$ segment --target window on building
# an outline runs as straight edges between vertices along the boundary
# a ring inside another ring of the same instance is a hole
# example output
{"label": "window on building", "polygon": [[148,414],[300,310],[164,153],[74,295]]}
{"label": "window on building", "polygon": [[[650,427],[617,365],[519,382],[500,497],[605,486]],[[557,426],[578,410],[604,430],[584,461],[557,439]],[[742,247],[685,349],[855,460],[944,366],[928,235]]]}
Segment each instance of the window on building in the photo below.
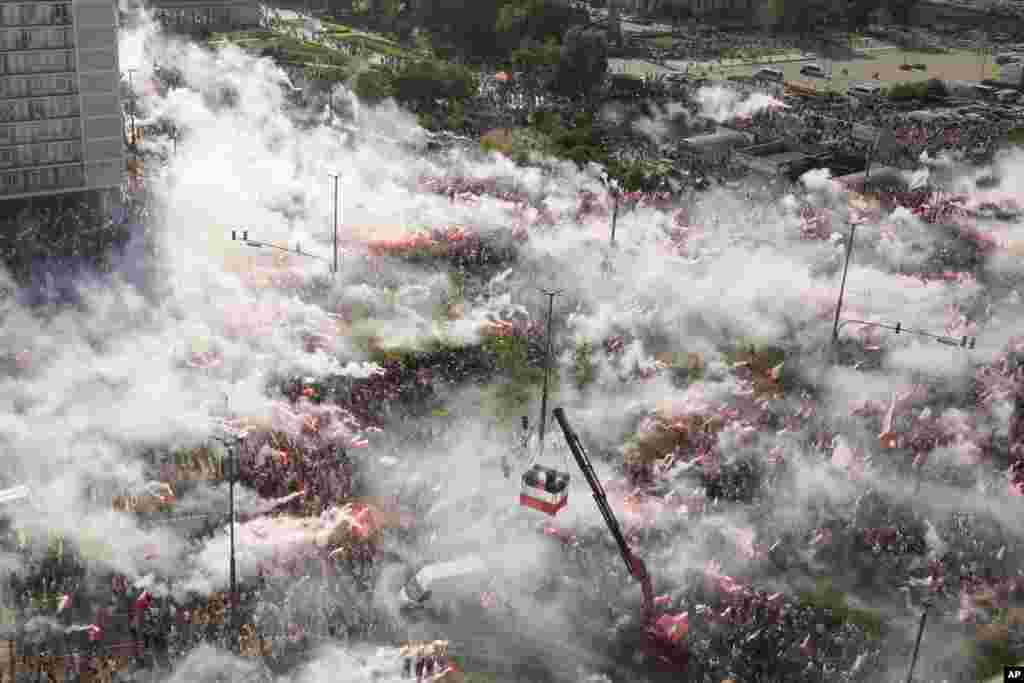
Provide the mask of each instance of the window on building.
{"label": "window on building", "polygon": [[37,23],[37,10],[38,6],[33,4],[27,4],[25,5],[20,5],[20,24],[25,25],[31,25]]}
{"label": "window on building", "polygon": [[2,187],[9,192],[20,186],[21,177],[19,173],[5,173],[0,175],[0,183],[2,183]]}
{"label": "window on building", "polygon": [[70,23],[70,5],[65,4],[54,5],[54,12],[53,17],[54,23],[65,24]]}

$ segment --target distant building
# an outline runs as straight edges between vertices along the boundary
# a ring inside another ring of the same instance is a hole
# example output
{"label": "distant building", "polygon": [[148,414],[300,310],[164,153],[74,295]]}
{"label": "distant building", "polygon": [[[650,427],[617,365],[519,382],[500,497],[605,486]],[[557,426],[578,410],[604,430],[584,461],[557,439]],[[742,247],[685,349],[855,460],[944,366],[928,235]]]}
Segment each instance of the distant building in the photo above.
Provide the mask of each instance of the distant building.
{"label": "distant building", "polygon": [[23,199],[65,193],[120,188],[124,166],[115,5],[111,0],[76,0],[70,1],[0,2],[0,200]]}
{"label": "distant building", "polygon": [[1024,88],[1024,62],[1012,62],[1001,66],[998,81],[1002,85],[1012,88],[1020,89]]}
{"label": "distant building", "polygon": [[260,27],[263,22],[263,11],[257,2],[250,0],[151,0],[154,16],[168,32],[190,35],[197,35],[246,29]]}
{"label": "distant building", "polygon": [[910,188],[906,175],[900,169],[893,167],[876,165],[871,167],[869,174],[863,171],[833,178],[834,180],[850,190],[861,192],[866,192],[882,190],[893,190],[904,191]]}
{"label": "distant building", "polygon": [[707,163],[720,163],[728,159],[733,149],[749,145],[752,141],[752,136],[741,132],[722,128],[718,132],[684,138],[680,143],[680,150],[684,155],[695,161],[701,161]]}
{"label": "distant building", "polygon": [[810,169],[823,167],[829,155],[823,150],[794,146],[782,139],[770,142],[737,149],[734,156],[736,162],[756,173],[769,177],[795,179]]}

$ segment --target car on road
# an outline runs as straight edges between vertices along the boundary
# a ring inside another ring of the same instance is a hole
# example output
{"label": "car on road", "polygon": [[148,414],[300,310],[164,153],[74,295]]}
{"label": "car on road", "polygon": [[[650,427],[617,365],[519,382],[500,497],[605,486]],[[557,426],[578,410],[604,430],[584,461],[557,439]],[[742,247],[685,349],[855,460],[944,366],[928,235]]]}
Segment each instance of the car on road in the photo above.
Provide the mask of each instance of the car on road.
{"label": "car on road", "polygon": [[1020,94],[1018,91],[1010,89],[1005,89],[997,92],[996,99],[1001,103],[1012,104],[1018,102],[1020,98]]}
{"label": "car on road", "polygon": [[849,86],[848,90],[848,94],[859,99],[868,100],[873,100],[879,98],[882,92],[882,85],[871,83],[860,83]]}
{"label": "car on road", "polygon": [[430,604],[441,607],[451,606],[474,593],[478,594],[486,585],[491,575],[488,565],[478,555],[470,555],[457,560],[428,564],[417,571],[398,592],[399,607],[404,610],[425,608]]}
{"label": "car on road", "polygon": [[753,78],[756,80],[763,80],[781,83],[786,79],[782,70],[771,68],[761,68],[754,74]]}
{"label": "car on road", "polygon": [[800,72],[801,75],[818,78],[825,78],[827,75],[824,69],[819,64],[808,64],[801,67]]}

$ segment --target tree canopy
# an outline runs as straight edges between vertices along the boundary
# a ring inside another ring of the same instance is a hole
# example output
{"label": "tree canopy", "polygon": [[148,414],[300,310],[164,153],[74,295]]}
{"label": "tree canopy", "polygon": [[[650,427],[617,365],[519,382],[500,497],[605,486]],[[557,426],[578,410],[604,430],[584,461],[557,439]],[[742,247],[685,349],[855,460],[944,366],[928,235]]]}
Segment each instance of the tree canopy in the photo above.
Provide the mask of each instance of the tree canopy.
{"label": "tree canopy", "polygon": [[558,68],[557,85],[558,90],[567,95],[585,95],[590,93],[604,80],[608,66],[608,43],[605,35],[602,31],[574,28],[567,33],[563,42]]}

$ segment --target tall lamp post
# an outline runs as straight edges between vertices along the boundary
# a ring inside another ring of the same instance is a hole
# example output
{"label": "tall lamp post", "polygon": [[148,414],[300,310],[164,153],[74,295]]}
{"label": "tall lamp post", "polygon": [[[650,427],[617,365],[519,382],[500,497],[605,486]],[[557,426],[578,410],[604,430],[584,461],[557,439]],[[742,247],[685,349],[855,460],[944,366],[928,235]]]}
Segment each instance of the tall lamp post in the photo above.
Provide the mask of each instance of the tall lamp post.
{"label": "tall lamp post", "polygon": [[332,273],[336,275],[338,271],[338,231],[339,189],[339,174],[330,172],[329,176],[333,178],[333,221],[332,228],[333,250],[333,269]]}
{"label": "tall lamp post", "polygon": [[931,605],[927,600],[923,606],[923,608],[919,622],[919,625],[911,660],[909,667],[906,683],[913,683],[913,676],[919,654],[919,650],[922,640],[928,612]]}
{"label": "tall lamp post", "polygon": [[[847,241],[841,285],[836,306],[833,328],[832,341],[832,346],[835,347],[838,341],[839,326],[849,266],[852,254],[857,224],[851,220],[849,236]],[[864,190],[867,191],[873,158],[881,137],[881,132],[879,131],[872,146],[867,155],[864,183]]]}
{"label": "tall lamp post", "polygon": [[133,154],[137,154],[137,138],[135,116],[136,118],[135,96],[133,82],[134,72],[138,69],[130,68],[127,71],[129,80],[130,102],[129,118],[131,134],[131,146]]}
{"label": "tall lamp post", "polygon": [[549,379],[551,361],[552,343],[552,335],[551,331],[553,316],[553,305],[554,297],[560,294],[564,290],[549,290],[541,289],[542,293],[549,298],[546,335],[547,339],[545,359],[543,385],[542,386],[542,399],[539,429],[539,456],[543,456],[544,448],[544,440],[546,427]]}
{"label": "tall lamp post", "polygon": [[232,650],[237,650],[239,645],[237,617],[239,604],[237,581],[235,541],[235,502],[234,491],[239,472],[238,456],[239,440],[235,439],[229,448],[226,472],[229,479],[229,505],[230,527],[229,541],[230,549],[230,564],[229,577],[231,610],[229,628],[232,640]]}
{"label": "tall lamp post", "polygon": [[232,641],[231,650],[236,651],[239,645],[239,635],[237,625],[238,598],[235,543],[235,502],[234,489],[239,472],[238,451],[242,437],[238,436],[216,439],[225,445],[226,449],[225,472],[229,485],[229,610],[228,630]]}
{"label": "tall lamp post", "polygon": [[840,317],[842,312],[842,308],[849,266],[852,254],[856,228],[856,223],[851,222],[849,235],[847,241],[845,253],[845,258],[840,289],[836,306],[832,338],[832,345],[835,346],[838,341]]}

